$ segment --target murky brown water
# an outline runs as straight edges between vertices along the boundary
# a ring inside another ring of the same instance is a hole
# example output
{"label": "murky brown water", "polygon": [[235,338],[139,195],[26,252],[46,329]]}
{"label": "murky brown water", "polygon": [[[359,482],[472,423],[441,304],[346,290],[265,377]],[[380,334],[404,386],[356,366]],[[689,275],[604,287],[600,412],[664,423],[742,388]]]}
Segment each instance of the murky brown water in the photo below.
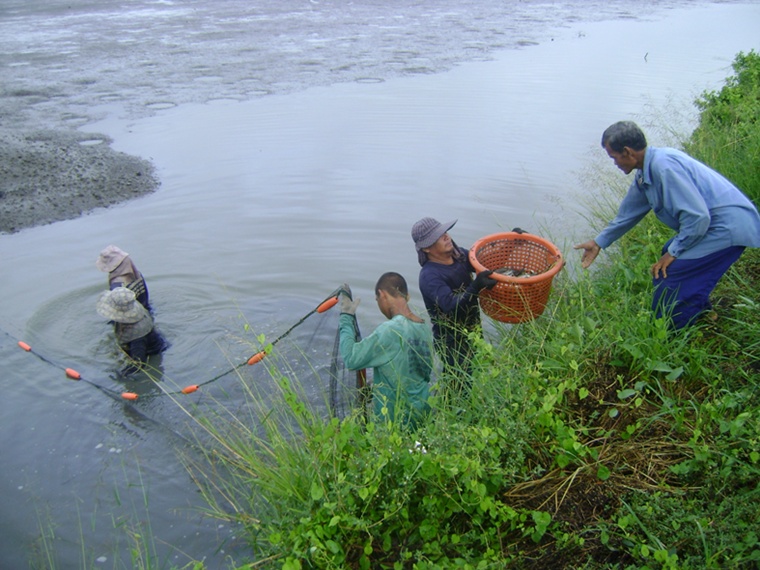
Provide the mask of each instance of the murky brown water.
{"label": "murky brown water", "polygon": [[[418,309],[417,267],[409,233],[412,223],[424,215],[460,219],[452,234],[461,245],[515,225],[550,235],[564,250],[584,228],[575,195],[584,191],[583,179],[574,174],[599,153],[598,136],[609,123],[628,117],[646,122],[668,108],[685,109],[697,93],[720,85],[737,50],[758,49],[759,6],[753,3],[649,2],[646,16],[626,2],[505,2],[485,9],[479,2],[255,2],[135,2],[67,3],[72,9],[6,0],[0,8],[0,46],[4,93],[17,107],[2,117],[3,125],[73,126],[111,136],[117,149],[153,159],[163,183],[156,194],[81,218],[0,237],[0,318],[4,397],[1,401],[3,474],[0,478],[0,567],[25,567],[32,543],[49,524],[55,526],[58,568],[79,567],[83,542],[94,566],[112,567],[114,552],[127,552],[126,538],[111,521],[149,516],[159,552],[173,563],[206,556],[212,567],[224,565],[218,547],[235,552],[234,532],[197,512],[202,503],[172,450],[175,432],[186,433],[186,419],[171,401],[143,386],[137,414],[86,383],[66,381],[61,371],[15,347],[20,337],[48,358],[119,391],[107,328],[93,309],[105,278],[93,266],[99,249],[112,242],[128,250],[147,277],[160,326],[173,343],[161,362],[165,382],[181,386],[203,380],[250,355],[243,321],[270,336],[285,330],[345,280],[364,301],[358,319],[367,332],[381,321],[370,291],[379,273],[396,269],[408,277]],[[308,346],[316,366],[326,364],[335,323],[314,321],[293,337],[294,345]],[[214,384],[213,397],[233,399],[238,395],[232,381]],[[190,397],[201,407],[213,405],[206,392]]]}

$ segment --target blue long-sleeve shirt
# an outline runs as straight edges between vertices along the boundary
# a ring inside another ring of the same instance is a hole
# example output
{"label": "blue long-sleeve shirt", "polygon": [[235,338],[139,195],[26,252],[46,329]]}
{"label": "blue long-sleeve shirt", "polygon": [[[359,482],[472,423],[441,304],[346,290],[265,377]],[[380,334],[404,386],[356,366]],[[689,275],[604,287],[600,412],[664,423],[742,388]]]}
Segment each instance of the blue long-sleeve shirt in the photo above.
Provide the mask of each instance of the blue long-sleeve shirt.
{"label": "blue long-sleeve shirt", "polygon": [[446,265],[428,261],[421,268],[419,278],[419,287],[428,313],[433,323],[433,331],[436,338],[442,338],[447,334],[463,334],[464,329],[472,329],[480,325],[480,316],[478,300],[478,291],[474,288],[472,275],[473,269],[469,262],[467,250],[463,248],[458,248],[460,254],[453,264]]}
{"label": "blue long-sleeve shirt", "polygon": [[643,169],[636,172],[634,180],[621,203],[616,217],[594,240],[602,248],[606,248],[632,228],[651,210],[660,221],[675,231],[676,235],[668,247],[668,252],[675,258],[696,259],[732,246],[760,247],[760,216],[755,206],[738,188],[720,174],[688,155],[676,149],[647,147]]}

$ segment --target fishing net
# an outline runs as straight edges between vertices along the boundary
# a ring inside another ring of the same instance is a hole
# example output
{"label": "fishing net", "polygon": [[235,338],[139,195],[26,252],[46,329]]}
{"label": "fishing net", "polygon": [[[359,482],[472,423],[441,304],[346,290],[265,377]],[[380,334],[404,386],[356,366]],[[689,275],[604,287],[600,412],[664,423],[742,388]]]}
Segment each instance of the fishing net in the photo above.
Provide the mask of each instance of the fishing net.
{"label": "fishing net", "polygon": [[91,307],[97,294],[87,290],[73,298],[54,299],[30,320],[28,332],[17,336],[4,333],[8,338],[20,341],[19,346],[47,365],[51,393],[64,398],[75,390],[65,379],[97,388],[90,396],[96,399],[103,395],[188,436],[206,418],[224,419],[214,424],[241,423],[252,426],[258,425],[281,405],[286,384],[316,416],[344,418],[361,407],[360,388],[365,382],[363,371],[350,371],[344,365],[339,348],[339,311],[336,291],[321,301],[303,298],[252,302],[250,307],[240,307],[239,312],[201,306],[188,312],[185,300],[162,299],[160,287],[156,287],[156,326],[172,345],[164,354],[151,356],[139,372],[127,375],[122,372],[129,361],[118,345],[111,326],[99,319]]}
{"label": "fishing net", "polygon": [[[320,311],[310,312],[284,333],[284,337],[276,337],[271,353],[262,360],[270,359],[269,374],[275,378],[287,377],[292,379],[292,384],[302,395],[303,399],[321,415],[343,418],[352,412],[360,403],[360,391],[365,382],[364,371],[351,371],[347,369],[340,355],[339,344],[339,309],[330,307]],[[355,337],[360,337],[357,327]],[[330,303],[330,297],[325,302]]]}
{"label": "fishing net", "polygon": [[[351,371],[346,368],[339,351],[339,309],[334,306],[338,298],[332,294],[317,304],[301,299],[281,301],[277,306],[255,308],[245,312],[247,320],[242,333],[229,331],[218,344],[232,366],[199,383],[175,388],[174,393],[198,394],[201,399],[206,395],[217,403],[222,402],[226,409],[235,409],[236,418],[249,413],[253,422],[280,406],[287,390],[297,394],[301,404],[308,407],[318,416],[344,418],[360,405],[359,389],[364,382],[363,371]],[[358,327],[354,335],[359,336]],[[258,316],[263,322],[256,322]]]}
{"label": "fishing net", "polygon": [[[302,313],[303,299],[294,299],[282,304],[273,313],[270,306],[251,308],[243,333],[230,332],[218,343],[233,366],[192,387],[185,397],[176,393],[187,389],[178,385],[168,390],[177,404],[186,408],[193,418],[203,418],[203,426],[189,425],[198,440],[209,444],[207,426],[216,439],[233,441],[267,441],[287,433],[289,438],[299,438],[304,427],[301,423],[337,418],[342,419],[354,413],[363,413],[363,371],[352,371],[347,369],[340,355],[339,344],[339,309],[334,307],[319,310],[330,298]],[[294,310],[303,316],[298,319],[293,317]],[[261,322],[255,322],[257,312],[262,316]],[[172,382],[164,380],[163,385],[168,388]]]}
{"label": "fishing net", "polygon": [[[339,354],[339,308],[333,305],[320,312],[322,293],[314,297],[245,298],[241,304],[231,296],[215,296],[192,282],[178,295],[174,283],[153,279],[151,290],[157,328],[172,345],[165,353],[150,356],[144,369],[130,376],[119,373],[127,362],[110,325],[94,311],[102,285],[66,292],[43,303],[26,323],[0,328],[0,351],[4,362],[5,387],[13,390],[4,419],[25,429],[11,430],[21,442],[13,445],[37,451],[42,463],[19,463],[13,467],[27,485],[25,470],[34,465],[32,480],[42,479],[58,482],[49,488],[53,504],[70,511],[61,491],[63,485],[87,511],[123,517],[131,505],[149,504],[143,490],[150,488],[150,520],[158,520],[164,529],[175,525],[203,536],[216,536],[229,554],[237,549],[250,554],[237,525],[219,525],[216,516],[208,528],[204,516],[189,523],[187,513],[176,505],[191,505],[204,513],[210,503],[227,510],[228,491],[244,504],[253,491],[247,481],[237,496],[236,482],[266,462],[277,468],[270,449],[290,446],[308,432],[301,421],[311,421],[317,429],[358,412],[357,372],[347,370]],[[73,544],[82,539],[62,525],[62,541]],[[266,355],[252,365],[247,362],[263,350]],[[104,529],[113,521],[97,519]],[[56,461],[48,461],[51,453],[58,453]],[[254,513],[264,512],[256,502]],[[194,484],[187,486],[189,472]]]}

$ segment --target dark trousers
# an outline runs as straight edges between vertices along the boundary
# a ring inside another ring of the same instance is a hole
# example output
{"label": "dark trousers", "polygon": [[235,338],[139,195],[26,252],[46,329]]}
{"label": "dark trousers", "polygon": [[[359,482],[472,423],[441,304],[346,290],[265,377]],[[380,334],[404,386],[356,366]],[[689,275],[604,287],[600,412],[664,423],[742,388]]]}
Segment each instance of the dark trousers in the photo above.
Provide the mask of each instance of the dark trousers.
{"label": "dark trousers", "polygon": [[[745,248],[741,246],[733,246],[697,259],[677,259],[667,268],[668,278],[653,279],[654,290],[652,308],[659,319],[664,314],[670,316],[673,328],[680,329],[692,323],[702,313],[712,308],[709,298],[710,294],[730,266],[739,259]],[[670,240],[663,248],[662,253],[666,253]]]}
{"label": "dark trousers", "polygon": [[472,360],[474,352],[474,346],[466,334],[448,334],[440,338],[435,338],[435,347],[443,363],[443,371],[446,378],[445,385],[457,393],[467,393],[471,386]]}

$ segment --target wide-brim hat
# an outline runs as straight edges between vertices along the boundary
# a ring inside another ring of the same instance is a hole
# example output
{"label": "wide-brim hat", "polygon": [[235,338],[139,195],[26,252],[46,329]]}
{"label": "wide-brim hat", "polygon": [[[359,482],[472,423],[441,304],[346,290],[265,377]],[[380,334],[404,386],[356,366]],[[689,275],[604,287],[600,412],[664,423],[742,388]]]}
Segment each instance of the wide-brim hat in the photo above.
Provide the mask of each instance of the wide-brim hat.
{"label": "wide-brim hat", "polygon": [[109,273],[115,269],[129,254],[118,247],[114,245],[110,245],[101,251],[98,258],[95,263],[98,269],[104,272]]}
{"label": "wide-brim hat", "polygon": [[128,343],[132,341],[143,337],[150,333],[154,326],[153,319],[146,311],[137,323],[117,323],[115,332],[120,343]]}
{"label": "wide-brim hat", "polygon": [[424,217],[413,225],[411,233],[417,251],[430,247],[442,236],[446,233],[456,224],[457,220],[442,223],[431,217]]}
{"label": "wide-brim hat", "polygon": [[136,299],[135,294],[132,290],[125,287],[118,287],[102,294],[96,305],[96,310],[103,317],[110,321],[129,324],[136,323],[145,317],[149,315],[147,311]]}

